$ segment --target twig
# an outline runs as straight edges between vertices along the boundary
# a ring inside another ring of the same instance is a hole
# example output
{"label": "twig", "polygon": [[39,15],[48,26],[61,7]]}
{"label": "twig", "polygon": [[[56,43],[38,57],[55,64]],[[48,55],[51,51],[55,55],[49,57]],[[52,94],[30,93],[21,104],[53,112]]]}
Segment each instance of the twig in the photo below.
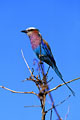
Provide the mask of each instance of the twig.
{"label": "twig", "polygon": [[24,80],[21,81],[23,82],[28,81],[39,82],[35,80],[34,80],[31,78],[27,78]]}
{"label": "twig", "polygon": [[80,77],[75,79],[74,79],[67,82],[61,84],[52,89],[51,88],[48,92],[47,90],[46,93],[47,95],[48,93],[53,91],[64,85],[68,83],[70,83],[79,79],[80,79]]}
{"label": "twig", "polygon": [[24,56],[22,49],[21,48],[21,53],[24,61],[29,70],[30,73],[34,80],[34,78],[35,78],[40,81],[40,79],[38,79],[35,75],[34,77],[33,73],[30,68]]}
{"label": "twig", "polygon": [[31,106],[23,106],[26,107],[42,107],[39,105],[33,105]]}
{"label": "twig", "polygon": [[54,106],[56,107],[60,105],[66,101],[72,96],[70,94],[69,96],[64,99],[64,100],[60,102],[56,105]]}
{"label": "twig", "polygon": [[14,93],[27,94],[33,94],[37,96],[39,95],[34,92],[33,91],[29,92],[25,92],[15,91],[10,89],[3,86],[0,86],[0,88],[2,88],[11,92]]}
{"label": "twig", "polygon": [[34,75],[33,75],[31,70],[24,56],[22,49],[21,48],[21,53],[25,63],[28,68],[30,73],[33,78],[34,78]]}
{"label": "twig", "polygon": [[47,77],[50,67],[49,65],[46,75]]}
{"label": "twig", "polygon": [[53,79],[53,77],[47,82],[47,83],[51,82]]}

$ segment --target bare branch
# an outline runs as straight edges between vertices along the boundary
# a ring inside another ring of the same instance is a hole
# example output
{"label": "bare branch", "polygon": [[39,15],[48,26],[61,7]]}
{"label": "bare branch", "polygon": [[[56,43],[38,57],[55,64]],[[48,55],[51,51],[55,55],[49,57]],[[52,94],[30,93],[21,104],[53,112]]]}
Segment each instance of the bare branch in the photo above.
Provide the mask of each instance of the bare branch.
{"label": "bare branch", "polygon": [[24,56],[22,49],[21,48],[21,53],[25,63],[28,68],[30,73],[33,78],[34,78],[34,75],[33,75],[31,70]]}
{"label": "bare branch", "polygon": [[23,106],[26,107],[42,107],[39,105],[33,105],[31,106]]}
{"label": "bare branch", "polygon": [[25,92],[15,91],[10,89],[3,86],[0,86],[0,88],[2,88],[11,92],[14,93],[27,94],[33,94],[37,96],[38,96],[35,92],[31,91],[32,92]]}
{"label": "bare branch", "polygon": [[52,89],[51,88],[48,92],[47,90],[46,93],[47,95],[48,93],[53,91],[64,85],[68,83],[70,83],[79,79],[80,79],[80,77],[75,79],[74,79],[67,82],[61,84]]}
{"label": "bare branch", "polygon": [[72,96],[70,94],[69,96],[64,99],[64,100],[60,102],[56,105],[54,106],[56,107],[60,105],[66,101]]}
{"label": "bare branch", "polygon": [[47,83],[51,82],[53,79],[53,77],[47,82]]}
{"label": "bare branch", "polygon": [[22,49],[21,48],[21,53],[24,61],[29,70],[30,73],[34,80],[34,78],[35,78],[40,81],[37,77],[33,75],[33,73],[30,68],[24,56]]}
{"label": "bare branch", "polygon": [[49,65],[46,75],[47,77],[50,67]]}

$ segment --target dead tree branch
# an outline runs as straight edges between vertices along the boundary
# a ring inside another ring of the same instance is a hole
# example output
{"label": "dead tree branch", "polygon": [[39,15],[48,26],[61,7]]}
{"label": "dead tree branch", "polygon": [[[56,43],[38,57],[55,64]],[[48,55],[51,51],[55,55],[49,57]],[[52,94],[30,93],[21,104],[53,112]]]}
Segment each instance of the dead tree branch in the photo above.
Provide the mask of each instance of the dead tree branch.
{"label": "dead tree branch", "polygon": [[37,96],[39,95],[32,91],[30,92],[24,92],[12,90],[3,86],[0,86],[0,88],[2,88],[11,92],[14,93],[27,94],[33,94]]}
{"label": "dead tree branch", "polygon": [[79,79],[80,79],[80,77],[77,78],[72,80],[71,80],[67,82],[61,84],[52,89],[51,88],[48,92],[47,90],[46,93],[47,95],[48,93],[53,91],[64,85],[68,83],[70,83]]}

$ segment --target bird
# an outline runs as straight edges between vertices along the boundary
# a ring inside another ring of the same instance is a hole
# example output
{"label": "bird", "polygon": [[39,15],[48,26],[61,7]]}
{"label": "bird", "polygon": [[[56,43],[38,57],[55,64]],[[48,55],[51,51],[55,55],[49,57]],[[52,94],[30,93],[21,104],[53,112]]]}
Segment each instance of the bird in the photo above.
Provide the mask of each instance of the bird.
{"label": "bird", "polygon": [[40,33],[39,29],[38,29],[34,27],[30,27],[25,30],[23,30],[20,32],[26,33],[28,36],[29,37],[32,48],[38,58],[39,59],[44,62],[48,64],[48,65],[52,67],[52,68],[60,79],[61,79],[72,93],[74,95],[75,97],[75,95],[74,91],[70,88],[64,80],[62,76],[62,75],[58,69],[57,64],[56,66],[56,62],[53,55],[50,47],[47,41],[45,41]]}

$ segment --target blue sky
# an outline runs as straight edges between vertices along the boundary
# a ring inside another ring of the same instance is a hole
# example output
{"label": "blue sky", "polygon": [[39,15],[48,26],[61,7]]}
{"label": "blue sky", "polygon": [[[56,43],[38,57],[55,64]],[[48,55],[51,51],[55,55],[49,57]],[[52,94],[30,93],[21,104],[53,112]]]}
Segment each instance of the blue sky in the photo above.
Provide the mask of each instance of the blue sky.
{"label": "blue sky", "polygon": [[[8,0],[4,0],[0,2],[0,70],[0,85],[2,85],[9,88],[20,91],[28,91],[35,90],[33,91],[37,92],[36,86],[33,83],[29,82],[20,82],[29,76],[30,74],[23,60],[21,53],[21,49],[23,49],[24,54],[27,61],[31,69],[32,66],[33,68],[33,59],[36,58],[36,57],[33,51],[32,51],[29,39],[26,35],[21,33],[20,31],[32,26],[38,28],[40,31],[44,39],[49,43],[58,67],[62,74],[65,81],[67,81],[75,78],[80,77],[80,1],[78,0],[42,0],[44,1],[32,0],[16,0],[12,1]],[[29,105],[38,105],[40,104],[38,98],[35,96],[31,95],[13,94],[0,88],[0,118],[3,120],[19,120],[25,120],[30,119],[41,120],[41,109],[39,108],[24,108],[24,106]],[[76,95],[74,98],[73,96],[63,104],[57,107],[57,109],[62,118],[64,119],[69,107],[70,107],[69,115],[68,116],[67,120],[76,120],[80,118],[79,110],[80,106],[80,80],[79,80],[69,84],[71,88],[75,91]],[[63,100],[65,98],[70,94],[71,94],[67,87],[65,86],[64,86],[59,89],[58,90],[53,92],[52,94],[56,104]],[[54,77],[54,80],[51,82],[50,87],[52,88],[61,83],[63,82],[56,76],[56,75],[52,69],[50,69],[49,76],[49,78]],[[46,117],[46,120],[49,120],[49,113]],[[45,72],[48,66],[48,65],[45,64]],[[53,114],[56,120],[56,116],[54,112],[53,111]],[[48,97],[47,99],[47,105],[49,102]]]}

